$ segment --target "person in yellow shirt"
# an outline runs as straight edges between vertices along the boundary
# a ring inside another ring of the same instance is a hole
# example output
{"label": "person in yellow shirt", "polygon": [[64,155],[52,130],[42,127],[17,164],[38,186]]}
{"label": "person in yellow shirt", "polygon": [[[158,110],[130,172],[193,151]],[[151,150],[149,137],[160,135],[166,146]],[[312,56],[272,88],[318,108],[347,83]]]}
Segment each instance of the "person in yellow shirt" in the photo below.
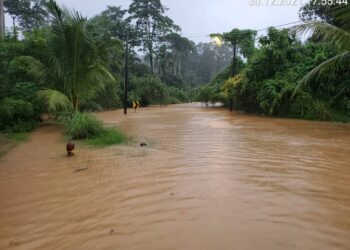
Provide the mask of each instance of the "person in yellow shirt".
{"label": "person in yellow shirt", "polygon": [[138,101],[133,101],[133,108],[135,111],[135,113],[140,106],[140,102]]}

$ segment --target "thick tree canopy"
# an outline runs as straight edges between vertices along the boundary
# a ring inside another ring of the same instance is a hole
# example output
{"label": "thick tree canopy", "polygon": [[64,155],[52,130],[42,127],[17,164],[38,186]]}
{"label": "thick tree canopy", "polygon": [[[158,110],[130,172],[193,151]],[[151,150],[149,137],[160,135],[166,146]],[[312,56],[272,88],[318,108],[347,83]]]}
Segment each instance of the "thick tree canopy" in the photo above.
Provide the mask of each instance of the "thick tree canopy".
{"label": "thick tree canopy", "polygon": [[162,4],[160,0],[133,0],[129,8],[130,19],[136,22],[136,27],[138,31],[140,40],[143,45],[143,50],[148,53],[151,70],[153,73],[154,69],[154,65],[153,58],[155,52],[154,49],[159,43],[160,39],[164,36],[174,31],[178,31],[181,29],[176,25],[174,24],[173,20],[166,16],[165,13],[167,9]]}
{"label": "thick tree canopy", "polygon": [[13,20],[14,27],[18,22],[19,28],[23,31],[29,31],[35,28],[38,28],[47,25],[48,12],[45,8],[45,0],[5,0],[4,3],[5,7],[5,11],[10,15]]}

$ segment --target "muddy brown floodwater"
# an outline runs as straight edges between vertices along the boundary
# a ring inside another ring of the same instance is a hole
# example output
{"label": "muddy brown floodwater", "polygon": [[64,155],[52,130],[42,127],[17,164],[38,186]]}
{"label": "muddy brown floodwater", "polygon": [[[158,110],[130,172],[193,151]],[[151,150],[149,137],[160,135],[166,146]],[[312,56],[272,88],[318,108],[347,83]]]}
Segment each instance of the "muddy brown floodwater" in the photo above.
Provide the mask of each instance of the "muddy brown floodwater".
{"label": "muddy brown floodwater", "polygon": [[[117,125],[134,140],[127,145],[96,149],[77,145],[74,158],[65,157],[65,145],[61,130],[56,127],[45,126],[34,132],[29,140],[15,148],[0,159],[0,249],[191,249],[316,249],[350,249],[350,125],[281,119],[271,119],[228,112],[222,109],[202,109],[198,103],[165,107],[144,109],[137,113],[131,111],[126,118],[118,111],[98,113],[107,125]],[[141,141],[149,145],[144,148],[138,146]],[[81,168],[89,168],[84,171],[74,171]]]}

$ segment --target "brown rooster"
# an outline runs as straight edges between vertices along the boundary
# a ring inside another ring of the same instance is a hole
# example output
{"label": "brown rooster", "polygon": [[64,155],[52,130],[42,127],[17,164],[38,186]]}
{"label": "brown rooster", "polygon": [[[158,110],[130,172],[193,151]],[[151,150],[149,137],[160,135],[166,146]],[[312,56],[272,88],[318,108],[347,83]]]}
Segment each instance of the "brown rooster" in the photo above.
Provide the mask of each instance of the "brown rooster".
{"label": "brown rooster", "polygon": [[74,150],[75,146],[76,145],[72,142],[68,142],[66,146],[67,153],[68,157],[72,156],[74,155],[72,151]]}

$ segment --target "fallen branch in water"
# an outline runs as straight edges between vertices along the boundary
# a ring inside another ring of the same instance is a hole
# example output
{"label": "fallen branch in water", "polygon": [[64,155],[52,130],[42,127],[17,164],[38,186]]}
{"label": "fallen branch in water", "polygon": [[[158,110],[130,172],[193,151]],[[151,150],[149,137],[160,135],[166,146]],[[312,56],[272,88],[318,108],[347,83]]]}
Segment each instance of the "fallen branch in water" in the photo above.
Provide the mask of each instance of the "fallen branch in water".
{"label": "fallen branch in water", "polygon": [[83,171],[88,169],[88,167],[86,167],[84,168],[76,169],[75,172],[78,172]]}

